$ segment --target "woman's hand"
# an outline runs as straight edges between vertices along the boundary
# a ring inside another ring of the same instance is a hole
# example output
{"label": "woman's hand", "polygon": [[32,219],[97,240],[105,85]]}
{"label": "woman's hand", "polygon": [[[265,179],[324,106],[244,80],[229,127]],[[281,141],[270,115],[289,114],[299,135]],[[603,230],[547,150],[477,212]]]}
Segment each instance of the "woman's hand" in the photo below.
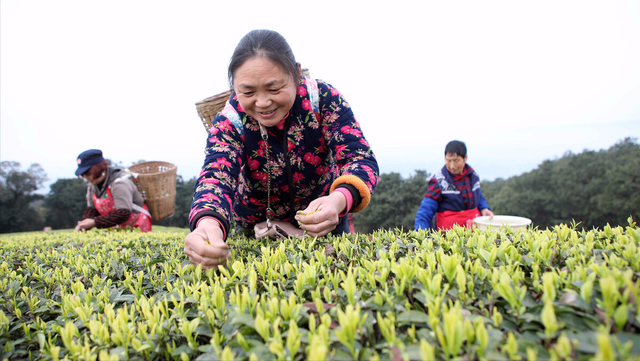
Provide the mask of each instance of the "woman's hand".
{"label": "woman's hand", "polygon": [[299,211],[295,217],[301,228],[309,235],[315,237],[324,236],[335,229],[339,222],[339,214],[345,211],[347,203],[345,196],[340,192],[333,192],[330,195],[318,198],[311,202],[305,210]]}
{"label": "woman's hand", "polygon": [[85,219],[77,222],[77,224],[74,231],[78,232],[82,231],[83,232],[92,228],[95,227],[95,220],[91,218],[87,218]]}
{"label": "woman's hand", "polygon": [[213,219],[202,219],[199,223],[196,229],[185,237],[185,243],[184,252],[189,257],[189,261],[195,265],[201,264],[203,269],[215,268],[219,265],[224,265],[230,256],[229,246],[224,241],[224,234],[219,223]]}
{"label": "woman's hand", "polygon": [[480,211],[482,216],[488,216],[490,220],[491,219],[494,217],[494,214],[490,209],[486,208]]}

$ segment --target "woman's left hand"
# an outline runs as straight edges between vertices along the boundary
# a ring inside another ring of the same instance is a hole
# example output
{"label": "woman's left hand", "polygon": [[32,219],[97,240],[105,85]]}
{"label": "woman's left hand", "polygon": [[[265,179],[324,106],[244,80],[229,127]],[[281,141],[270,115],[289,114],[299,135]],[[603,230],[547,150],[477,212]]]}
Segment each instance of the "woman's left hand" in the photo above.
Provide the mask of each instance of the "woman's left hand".
{"label": "woman's left hand", "polygon": [[347,202],[345,196],[339,192],[334,192],[329,195],[318,198],[311,202],[305,210],[299,211],[295,217],[301,228],[309,235],[315,237],[324,236],[335,229],[339,222],[339,214],[343,212],[346,208]]}
{"label": "woman's left hand", "polygon": [[494,213],[490,210],[486,208],[482,210],[481,213],[482,216],[488,216],[490,220],[491,219],[494,217]]}
{"label": "woman's left hand", "polygon": [[95,227],[95,220],[91,218],[88,218],[77,222],[75,229],[76,232],[81,231],[85,231]]}

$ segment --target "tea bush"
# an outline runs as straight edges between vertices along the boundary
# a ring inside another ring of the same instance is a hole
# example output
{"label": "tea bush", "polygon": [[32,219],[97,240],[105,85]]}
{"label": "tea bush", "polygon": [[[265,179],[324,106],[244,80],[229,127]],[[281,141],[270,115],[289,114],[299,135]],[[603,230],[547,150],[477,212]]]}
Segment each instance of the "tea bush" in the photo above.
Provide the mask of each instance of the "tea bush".
{"label": "tea bush", "polygon": [[483,232],[458,227],[445,233],[389,231],[313,239],[272,241],[238,237],[229,240],[233,255],[225,267],[205,271],[190,264],[183,253],[184,233],[141,233],[133,231],[92,231],[85,233],[37,233],[0,237],[0,359],[69,360],[232,360],[311,360],[556,359],[640,359],[640,231],[630,218],[629,225],[584,231],[564,225],[545,230],[490,229]]}

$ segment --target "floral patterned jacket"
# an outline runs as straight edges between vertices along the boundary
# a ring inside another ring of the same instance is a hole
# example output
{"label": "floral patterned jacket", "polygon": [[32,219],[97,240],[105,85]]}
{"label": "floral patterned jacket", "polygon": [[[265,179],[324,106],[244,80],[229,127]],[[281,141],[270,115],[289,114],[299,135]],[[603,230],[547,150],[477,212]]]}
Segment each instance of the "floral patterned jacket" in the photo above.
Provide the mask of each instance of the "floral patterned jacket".
{"label": "floral patterned jacket", "polygon": [[[258,122],[243,111],[234,92],[224,108],[212,121],[205,151],[205,162],[194,189],[194,197],[189,218],[191,230],[195,229],[198,220],[204,216],[214,216],[225,226],[225,234],[229,234],[229,222],[232,210],[237,226],[247,229],[266,218],[268,182],[270,173],[270,203],[273,213],[272,218],[294,223],[295,212],[306,208],[312,200],[327,195],[337,187],[347,188],[353,196],[354,202],[350,212],[358,212],[366,207],[379,178],[377,161],[357,122],[349,105],[340,93],[330,85],[322,81],[302,78],[298,87],[296,98],[282,130],[275,127],[266,128],[268,132],[267,143],[262,139]],[[269,171],[266,162],[266,146],[269,146]]]}

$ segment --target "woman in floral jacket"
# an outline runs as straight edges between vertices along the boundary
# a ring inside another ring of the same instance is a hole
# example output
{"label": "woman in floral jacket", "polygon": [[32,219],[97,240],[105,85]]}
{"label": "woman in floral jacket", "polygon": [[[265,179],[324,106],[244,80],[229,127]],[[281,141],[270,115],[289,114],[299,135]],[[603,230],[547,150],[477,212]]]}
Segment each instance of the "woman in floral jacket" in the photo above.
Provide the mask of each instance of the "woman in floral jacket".
{"label": "woman in floral jacket", "polygon": [[225,107],[213,120],[207,142],[204,166],[196,183],[190,219],[191,232],[185,240],[185,252],[193,263],[209,268],[225,263],[229,253],[225,241],[232,216],[238,227],[249,228],[266,219],[268,204],[270,208],[269,218],[289,222],[305,231],[311,237],[348,232],[347,213],[360,211],[367,206],[378,180],[378,167],[375,157],[358,124],[348,103],[337,90],[325,82],[302,77],[300,67],[285,39],[273,30],[254,30],[245,35],[234,51],[229,67],[229,80],[234,91]]}

